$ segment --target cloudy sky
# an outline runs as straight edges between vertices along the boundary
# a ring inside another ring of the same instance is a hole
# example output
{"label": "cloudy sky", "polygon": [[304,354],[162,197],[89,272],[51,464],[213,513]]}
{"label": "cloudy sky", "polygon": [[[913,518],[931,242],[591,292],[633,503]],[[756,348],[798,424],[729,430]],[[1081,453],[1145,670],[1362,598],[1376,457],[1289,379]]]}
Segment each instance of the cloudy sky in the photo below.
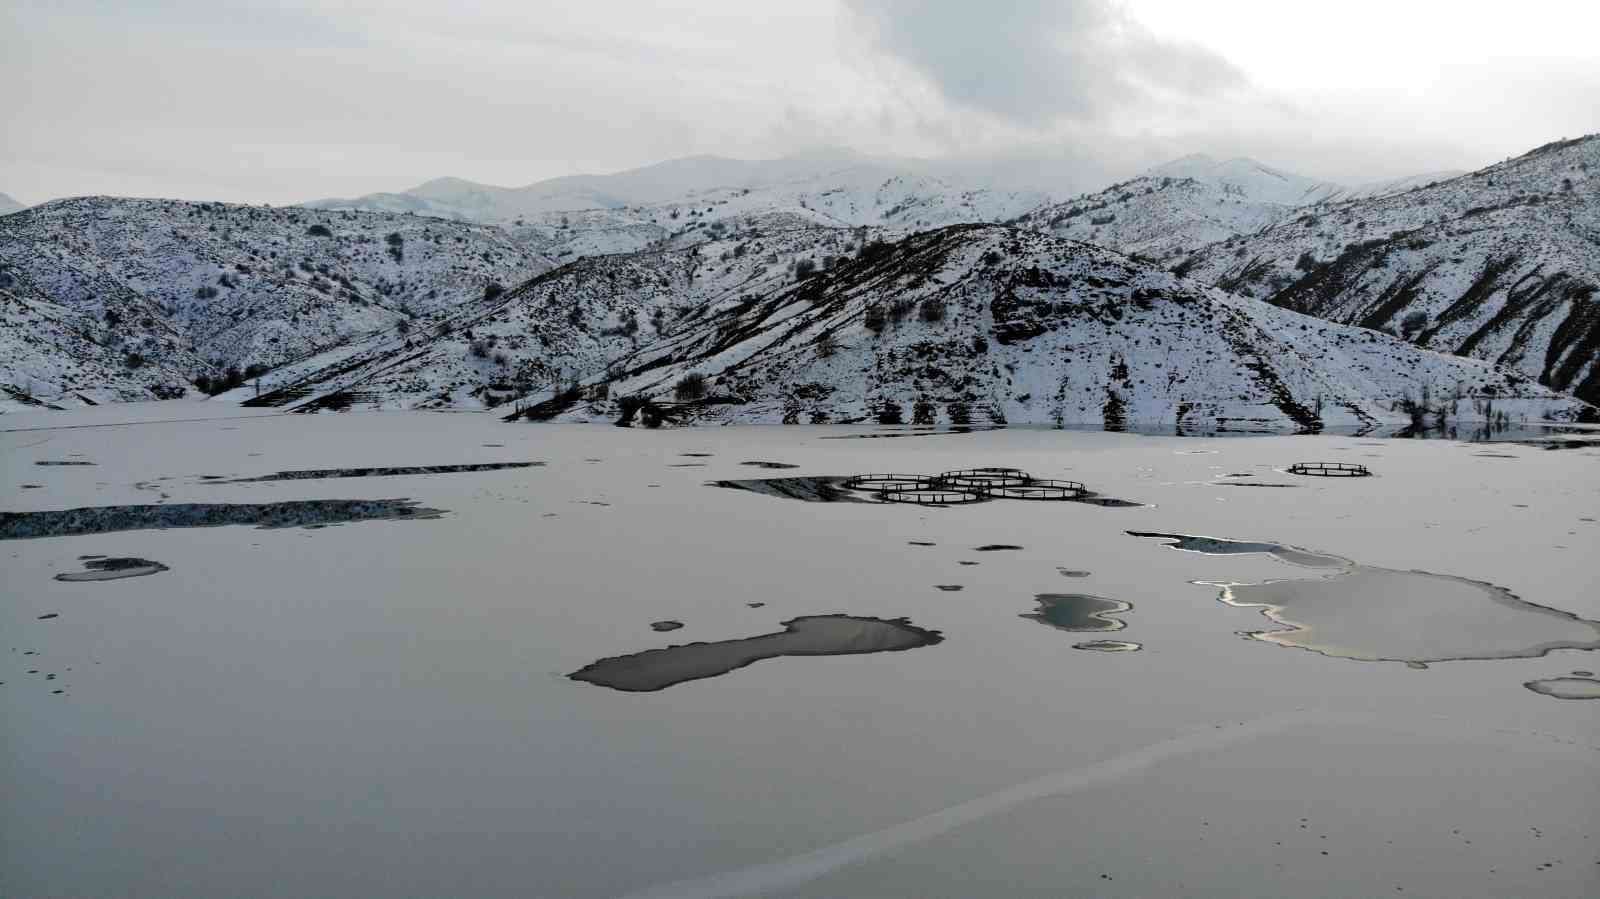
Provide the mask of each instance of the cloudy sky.
{"label": "cloudy sky", "polygon": [[614,171],[691,153],[764,158],[828,146],[877,155],[1084,159],[1117,176],[1189,152],[1250,156],[1313,176],[1357,180],[1484,165],[1556,138],[1600,131],[1600,4],[1575,0],[1518,0],[1516,4],[1411,0],[1216,0],[1016,0],[987,4],[956,0],[328,0],[0,0],[0,189],[29,204],[60,196],[100,193],[277,203],[404,188],[442,174],[513,186],[568,173]]}

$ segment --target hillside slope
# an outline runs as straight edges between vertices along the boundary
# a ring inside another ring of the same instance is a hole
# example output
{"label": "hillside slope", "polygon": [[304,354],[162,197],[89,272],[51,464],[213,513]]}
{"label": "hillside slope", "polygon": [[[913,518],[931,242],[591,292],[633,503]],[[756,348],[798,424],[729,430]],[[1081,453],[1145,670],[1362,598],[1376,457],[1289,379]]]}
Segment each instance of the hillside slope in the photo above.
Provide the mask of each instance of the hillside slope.
{"label": "hillside slope", "polygon": [[[94,197],[52,202],[0,219],[0,261],[50,302],[118,329],[171,332],[202,365],[197,369],[279,365],[376,330],[399,326],[400,321],[482,296],[488,283],[515,284],[550,268],[550,263],[497,228],[400,215],[279,209],[226,204]],[[148,358],[182,367],[193,363],[152,346]]]}
{"label": "hillside slope", "polygon": [[916,235],[772,294],[701,319],[614,363],[587,394],[605,401],[547,403],[536,412],[581,419],[613,418],[619,397],[639,394],[668,402],[707,395],[685,409],[699,419],[738,422],[908,421],[920,423],[994,421],[1119,426],[1135,423],[1176,423],[1179,429],[1368,427],[1407,421],[1406,407],[1427,401],[1457,416],[1576,417],[1587,407],[1485,363],[1420,350],[1383,334],[1326,322],[1210,289],[1103,249],[1001,226],[958,226]]}
{"label": "hillside slope", "polygon": [[23,210],[25,206],[10,196],[4,193],[0,193],[0,216],[6,215]]}
{"label": "hillside slope", "polygon": [[1469,356],[1514,368],[1545,385],[1600,403],[1600,170],[1600,135],[1549,144],[1522,156],[1467,175],[1385,197],[1333,203],[1306,210],[1258,234],[1231,238],[1191,254],[1176,269],[1229,290],[1333,321],[1389,330],[1427,348]]}

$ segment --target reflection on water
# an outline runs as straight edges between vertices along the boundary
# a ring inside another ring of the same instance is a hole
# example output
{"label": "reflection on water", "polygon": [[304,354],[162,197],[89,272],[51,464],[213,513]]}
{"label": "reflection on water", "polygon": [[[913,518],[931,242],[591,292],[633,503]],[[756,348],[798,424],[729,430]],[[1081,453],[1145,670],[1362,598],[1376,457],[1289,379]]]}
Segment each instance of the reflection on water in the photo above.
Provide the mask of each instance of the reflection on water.
{"label": "reflection on water", "polygon": [[1114,631],[1125,628],[1127,623],[1113,616],[1132,611],[1132,603],[1085,594],[1052,594],[1037,594],[1038,610],[1020,616],[1061,630],[1072,631]]}
{"label": "reflection on water", "polygon": [[783,623],[783,632],[725,641],[694,643],[598,660],[568,677],[626,692],[652,692],[692,680],[718,676],[762,660],[786,656],[822,656],[901,651],[937,644],[944,639],[939,632],[916,627],[906,619],[884,619],[837,614],[799,617]]}
{"label": "reflection on water", "polygon": [[310,500],[255,504],[220,504],[194,503],[159,505],[124,505],[19,513],[0,512],[0,540],[95,534],[130,530],[247,525],[265,528],[316,526],[366,520],[411,520],[436,518],[443,514],[441,510],[418,506],[414,501],[402,498],[373,500]]}
{"label": "reflection on water", "polygon": [[1134,536],[1167,538],[1174,549],[1217,555],[1264,553],[1298,566],[1326,571],[1325,576],[1251,583],[1196,581],[1221,588],[1220,601],[1238,607],[1256,608],[1283,629],[1246,633],[1253,639],[1355,660],[1407,662],[1416,665],[1450,660],[1540,657],[1555,649],[1600,650],[1600,623],[1522,600],[1504,587],[1448,575],[1367,566],[1336,556],[1277,544],[1181,535],[1128,532]]}

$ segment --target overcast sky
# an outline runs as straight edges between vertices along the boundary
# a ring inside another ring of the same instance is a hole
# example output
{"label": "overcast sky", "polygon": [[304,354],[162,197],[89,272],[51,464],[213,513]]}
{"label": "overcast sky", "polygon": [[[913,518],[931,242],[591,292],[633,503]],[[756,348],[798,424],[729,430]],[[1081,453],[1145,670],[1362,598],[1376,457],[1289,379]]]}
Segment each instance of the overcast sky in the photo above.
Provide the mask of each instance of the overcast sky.
{"label": "overcast sky", "polygon": [[0,190],[26,203],[93,193],[279,203],[408,187],[443,174],[514,186],[561,174],[614,171],[691,153],[763,159],[831,145],[880,156],[1088,155],[1119,175],[1189,152],[1247,156],[1313,176],[1354,180],[1481,166],[1556,138],[1600,131],[1600,3],[1569,0],[1499,2],[1400,0],[1125,0],[789,0],[365,0],[249,2],[242,0],[0,0]]}

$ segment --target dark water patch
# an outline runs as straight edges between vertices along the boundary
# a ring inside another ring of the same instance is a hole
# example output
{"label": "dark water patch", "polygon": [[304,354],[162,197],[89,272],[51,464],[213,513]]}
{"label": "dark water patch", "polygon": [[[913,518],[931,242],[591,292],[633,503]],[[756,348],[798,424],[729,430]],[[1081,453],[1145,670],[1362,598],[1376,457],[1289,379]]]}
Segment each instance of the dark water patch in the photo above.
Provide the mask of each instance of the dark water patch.
{"label": "dark water patch", "polygon": [[756,460],[740,462],[741,465],[756,467],[767,469],[794,469],[800,467],[797,465],[772,461]]}
{"label": "dark water patch", "polygon": [[35,462],[35,466],[94,466],[97,464],[91,461],[75,460],[40,460]]}
{"label": "dark water patch", "polygon": [[946,592],[958,592],[964,589],[964,585],[951,585],[942,584],[938,585],[935,585],[936,589]]}
{"label": "dark water patch", "polygon": [[1107,640],[1096,640],[1072,644],[1072,649],[1102,652],[1132,652],[1142,650],[1143,644],[1134,642]]}
{"label": "dark water patch", "polygon": [[1037,611],[1019,616],[1062,630],[1071,631],[1111,631],[1123,629],[1127,623],[1114,616],[1132,611],[1133,606],[1128,602],[1084,594],[1058,594],[1049,593],[1036,595],[1035,600],[1039,607]]}
{"label": "dark water patch", "polygon": [[705,463],[678,463],[669,465],[666,467],[675,468],[684,468],[707,467]]}
{"label": "dark water patch", "polygon": [[81,555],[76,558],[81,561],[109,558],[103,554],[92,554],[90,555]]}
{"label": "dark water patch", "polygon": [[748,608],[756,609],[764,607],[767,604],[764,602],[751,602],[746,604]]}
{"label": "dark water patch", "polygon": [[113,558],[97,557],[84,563],[85,571],[77,572],[59,573],[54,576],[54,580],[66,582],[84,582],[113,580],[151,575],[170,570],[168,566],[158,562],[134,557]]}
{"label": "dark water patch", "polygon": [[1574,676],[1579,677],[1593,677],[1595,673],[1585,670],[1575,670],[1569,673]]}
{"label": "dark water patch", "polygon": [[948,428],[919,428],[901,431],[889,431],[869,433],[824,436],[818,439],[830,440],[843,439],[877,439],[911,437],[925,437],[979,432],[1005,429],[1005,426],[956,426]]}
{"label": "dark water patch", "polygon": [[1600,699],[1600,680],[1581,677],[1558,677],[1525,682],[1524,686],[1534,692],[1557,699],[1570,700],[1589,700]]}
{"label": "dark water patch", "polygon": [[1251,488],[1297,488],[1302,485],[1264,482],[1239,482],[1222,481],[1213,483],[1217,486],[1240,487]]}
{"label": "dark water patch", "polygon": [[908,545],[924,547],[930,547],[938,545],[934,542],[922,541],[908,541]]}
{"label": "dark water patch", "polygon": [[1519,456],[1512,454],[1506,454],[1481,452],[1473,454],[1478,457],[1504,459],[1519,459]]}
{"label": "dark water patch", "polygon": [[1312,568],[1340,568],[1352,564],[1349,560],[1326,554],[1315,553],[1275,543],[1231,540],[1209,537],[1133,531],[1125,531],[1131,536],[1172,540],[1167,545],[1178,550],[1213,555],[1258,554],[1268,554],[1288,563]]}
{"label": "dark water patch", "polygon": [[1561,610],[1527,602],[1501,586],[1449,575],[1369,566],[1336,556],[1273,543],[1223,540],[1216,538],[1130,532],[1137,536],[1168,538],[1173,548],[1211,554],[1265,553],[1288,563],[1322,570],[1323,576],[1251,583],[1196,581],[1222,590],[1217,599],[1231,606],[1257,609],[1282,629],[1244,633],[1248,638],[1352,660],[1402,662],[1422,667],[1432,662],[1541,657],[1556,649],[1600,650],[1600,624]]}
{"label": "dark water patch", "polygon": [[864,503],[872,501],[846,490],[843,486],[848,477],[837,476],[833,477],[798,477],[722,480],[710,482],[710,486],[749,491],[768,496],[812,502],[851,502]]}
{"label": "dark water patch", "polygon": [[1067,500],[1067,501],[1083,503],[1102,507],[1115,508],[1130,508],[1141,507],[1146,504],[1105,496],[1090,495]]}
{"label": "dark water patch", "polygon": [[708,453],[681,453],[680,456],[694,458],[707,458],[714,457],[714,454]]}
{"label": "dark water patch", "polygon": [[[432,474],[480,472],[537,467],[542,467],[547,463],[540,461],[523,462],[481,463],[474,464],[417,466],[401,466],[285,471],[256,477],[235,479],[228,483],[247,483],[273,481],[402,476]],[[218,480],[217,476],[203,476],[207,479]]]}
{"label": "dark water patch", "polygon": [[1058,567],[1058,573],[1065,577],[1074,578],[1082,578],[1090,576],[1092,572],[1080,570],[1074,570]]}
{"label": "dark water patch", "polygon": [[249,525],[265,528],[301,527],[371,520],[410,520],[439,518],[444,511],[420,506],[410,499],[367,500],[309,500],[254,504],[223,504],[193,503],[162,505],[124,505],[22,513],[0,512],[0,540],[96,534],[133,530]]}
{"label": "dark water patch", "polygon": [[506,444],[496,443],[485,443],[481,445],[486,448],[503,448]]}
{"label": "dark water patch", "polygon": [[980,563],[976,561],[972,561],[962,560],[963,561],[958,561],[958,565],[965,566],[976,566],[980,564]]}
{"label": "dark water patch", "polygon": [[42,489],[44,485],[36,484],[21,484],[20,487],[22,489]]}
{"label": "dark water patch", "polygon": [[47,613],[37,616],[39,620],[47,620],[57,618],[59,617],[59,613]]}
{"label": "dark water patch", "polygon": [[1025,548],[1019,545],[1003,544],[989,544],[974,548],[977,552],[1005,551],[1015,551],[1022,550]]}
{"label": "dark water patch", "polygon": [[663,620],[650,623],[650,627],[655,631],[660,632],[667,632],[679,629],[684,626],[682,622],[673,620]]}
{"label": "dark water patch", "polygon": [[719,676],[760,661],[785,656],[825,656],[900,651],[938,644],[944,638],[939,632],[916,627],[906,619],[884,619],[836,614],[799,617],[782,623],[785,631],[732,640],[689,644],[602,659],[568,676],[573,679],[630,692],[651,692],[693,680]]}

